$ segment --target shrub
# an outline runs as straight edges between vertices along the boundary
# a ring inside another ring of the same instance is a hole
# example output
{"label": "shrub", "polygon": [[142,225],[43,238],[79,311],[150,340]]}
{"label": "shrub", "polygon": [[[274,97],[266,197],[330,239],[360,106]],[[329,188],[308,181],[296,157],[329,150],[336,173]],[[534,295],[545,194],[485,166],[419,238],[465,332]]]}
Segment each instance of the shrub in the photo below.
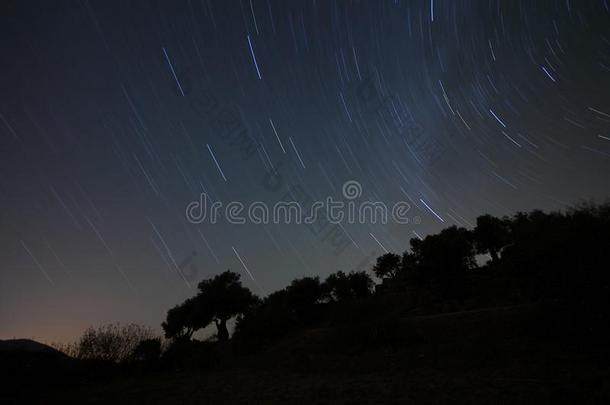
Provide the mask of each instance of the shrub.
{"label": "shrub", "polygon": [[140,343],[154,338],[155,334],[151,328],[131,323],[126,325],[116,324],[109,324],[96,327],[90,327],[84,332],[79,341],[78,348],[77,357],[81,359],[102,360],[118,363],[128,360]]}

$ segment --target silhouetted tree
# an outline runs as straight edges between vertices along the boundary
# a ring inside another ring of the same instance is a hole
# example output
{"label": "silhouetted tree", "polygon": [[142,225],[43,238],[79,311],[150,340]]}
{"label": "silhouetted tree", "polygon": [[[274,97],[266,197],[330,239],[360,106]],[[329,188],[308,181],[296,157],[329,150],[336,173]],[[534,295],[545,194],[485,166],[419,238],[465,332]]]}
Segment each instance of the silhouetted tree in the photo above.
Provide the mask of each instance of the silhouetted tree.
{"label": "silhouetted tree", "polygon": [[217,329],[217,336],[219,341],[224,341],[229,339],[229,335],[226,323],[229,319],[245,312],[259,300],[248,288],[242,286],[239,274],[230,271],[226,271],[210,279],[200,282],[198,286],[199,293],[195,298],[196,306],[203,309],[202,313],[206,316],[197,319],[196,323],[198,327],[203,328],[213,321]]}
{"label": "silhouetted tree", "polygon": [[[397,306],[392,316],[411,309],[454,308],[455,300],[472,305],[506,304],[531,300],[545,300],[552,303],[561,302],[575,309],[569,315],[576,314],[588,323],[587,328],[597,325],[599,330],[610,321],[610,274],[602,265],[607,262],[607,242],[610,238],[610,205],[579,207],[560,214],[535,211],[501,219],[486,215],[479,217],[474,231],[452,226],[426,238],[410,240],[411,249],[400,256],[391,252],[380,256],[372,270],[384,282],[378,293],[365,300],[358,300],[371,294],[372,281],[365,272],[333,273],[321,284],[318,277],[306,277],[295,280],[285,288],[271,294],[260,302],[253,302],[247,296],[234,302],[251,302],[223,312],[218,310],[219,305],[226,305],[229,294],[225,291],[238,280],[229,275],[222,275],[201,284],[194,308],[207,308],[198,312],[185,311],[194,329],[214,321],[219,329],[219,339],[223,339],[221,321],[237,314],[236,335],[238,341],[257,346],[265,345],[293,331],[319,323],[323,320],[361,318],[366,308],[375,315],[382,306]],[[475,258],[475,253],[490,253],[494,267],[486,265],[478,270]],[[332,310],[335,317],[322,318],[329,301],[333,301]],[[177,329],[184,334],[191,333],[186,329]],[[401,296],[404,291],[409,295]]]}
{"label": "silhouetted tree", "polygon": [[[193,298],[189,298],[182,303],[174,307],[167,312],[166,321],[162,322],[162,327],[165,333],[165,337],[169,339],[182,340],[189,340],[197,329],[199,329],[199,324],[195,322],[196,312],[201,312],[201,308],[197,308],[197,301]],[[206,318],[200,315],[199,318]],[[209,316],[211,319],[211,314]]]}
{"label": "silhouetted tree", "polygon": [[229,340],[229,333],[226,325],[227,321],[233,317],[246,312],[252,306],[258,302],[258,298],[247,288],[242,286],[239,274],[227,271],[201,282],[198,286],[199,292],[196,296],[173,308],[168,311],[166,321],[162,323],[166,337],[178,340],[189,340],[195,331],[206,327],[213,322],[217,329],[217,339],[223,341]]}
{"label": "silhouetted tree", "polygon": [[414,253],[406,251],[402,254],[400,265],[400,274],[404,280],[410,281],[417,282],[420,275],[418,274],[419,268],[418,258]]}
{"label": "silhouetted tree", "polygon": [[509,243],[509,230],[507,225],[507,221],[488,215],[478,216],[476,222],[476,226],[473,233],[475,245],[478,254],[482,254],[489,253],[493,263],[497,263],[499,259],[499,253],[504,246]]}
{"label": "silhouetted tree", "polygon": [[251,310],[242,315],[237,317],[234,337],[242,347],[251,348],[267,345],[271,343],[276,339],[285,335],[299,326],[300,323],[295,312],[290,308],[288,300],[288,293],[286,289],[276,291],[265,297],[261,304],[250,309]]}
{"label": "silhouetted tree", "polygon": [[300,279],[293,280],[290,285],[283,289],[275,292],[266,297],[261,304],[255,307],[244,315],[237,318],[235,337],[245,346],[262,346],[300,327],[310,325],[321,318],[321,307],[324,294],[323,286],[320,282],[319,277],[305,277]]}
{"label": "silhouetted tree", "polygon": [[455,298],[463,298],[465,293],[464,289],[465,285],[464,279],[466,270],[475,266],[475,254],[471,232],[465,229],[452,226],[435,235],[429,235],[424,239],[411,239],[411,245],[414,263],[416,263],[418,275],[421,281],[438,283],[442,288],[444,293]]}
{"label": "silhouetted tree", "polygon": [[454,226],[442,230],[439,234],[427,236],[424,240],[414,239],[411,240],[413,252],[420,266],[424,267],[425,270],[430,271],[433,276],[440,276],[453,273],[473,267],[475,265],[473,241],[471,232],[463,228],[458,228]]}
{"label": "silhouetted tree", "polygon": [[308,323],[317,317],[317,306],[321,301],[323,293],[323,289],[318,276],[314,277],[305,277],[293,280],[290,285],[286,289],[286,298],[288,306],[294,313],[298,320]]}
{"label": "silhouetted tree", "polygon": [[519,213],[512,218],[510,224],[512,243],[504,249],[502,257],[503,269],[509,274],[521,277],[527,277],[531,286],[528,294],[533,297],[560,299],[568,298],[574,302],[590,302],[595,296],[600,297],[604,295],[602,291],[610,285],[610,272],[603,270],[603,263],[607,262],[608,242],[610,235],[610,221],[606,213],[610,204],[602,206],[582,206],[569,210],[565,213],[534,211],[527,213]]}
{"label": "silhouetted tree", "polygon": [[398,273],[400,269],[401,265],[401,258],[399,255],[392,253],[387,253],[377,258],[377,261],[372,270],[376,276],[382,279],[391,279],[395,277]]}
{"label": "silhouetted tree", "polygon": [[370,276],[365,271],[355,272],[353,271],[347,274],[341,271],[339,271],[328,276],[323,285],[324,295],[332,301],[342,301],[362,298],[368,296],[372,293],[373,282]]}

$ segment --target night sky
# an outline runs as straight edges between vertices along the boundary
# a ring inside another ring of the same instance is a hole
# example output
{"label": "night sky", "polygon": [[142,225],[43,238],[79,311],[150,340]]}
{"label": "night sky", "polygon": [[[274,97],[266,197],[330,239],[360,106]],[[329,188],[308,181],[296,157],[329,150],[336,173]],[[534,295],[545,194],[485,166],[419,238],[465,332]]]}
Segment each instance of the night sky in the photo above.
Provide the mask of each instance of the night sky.
{"label": "night sky", "polygon": [[[303,275],[325,275],[338,270],[366,270],[382,252],[404,252],[410,239],[453,225],[471,227],[479,214],[506,215],[523,209],[560,209],[585,200],[604,201],[610,196],[610,0],[510,1],[390,1],[194,0],[183,1],[2,1],[0,13],[0,338],[27,337],[49,342],[76,339],[86,326],[112,322],[136,322],[158,328],[168,308],[195,294],[197,281],[228,269],[242,273],[244,284],[262,296]],[[362,199],[393,203],[401,200],[410,204],[410,224],[346,224],[330,231],[299,224],[190,223],[185,208],[205,192],[210,201],[266,202],[323,200],[328,196],[340,199],[346,181],[356,181],[362,186]]]}

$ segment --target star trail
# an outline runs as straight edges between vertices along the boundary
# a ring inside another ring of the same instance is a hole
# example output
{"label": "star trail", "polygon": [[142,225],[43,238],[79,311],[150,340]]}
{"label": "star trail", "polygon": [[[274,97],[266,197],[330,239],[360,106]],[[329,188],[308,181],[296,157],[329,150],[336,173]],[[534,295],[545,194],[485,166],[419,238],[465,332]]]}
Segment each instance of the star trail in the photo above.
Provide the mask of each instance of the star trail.
{"label": "star trail", "polygon": [[[226,1],[127,2],[90,0],[82,2],[3,2],[1,7],[0,144],[0,242],[0,339],[21,336],[47,341],[69,340],[89,325],[112,321],[137,322],[157,327],[170,307],[190,296],[200,280],[228,269],[242,273],[244,284],[258,293],[274,291],[299,276],[369,269],[378,254],[404,251],[412,237],[421,238],[452,224],[470,228],[479,214],[506,215],[522,210],[559,209],[584,201],[605,201],[610,194],[610,16],[608,0],[558,1],[443,0],[317,1],[242,0]],[[407,202],[410,223],[343,223],[336,226],[272,223],[190,222],[184,211],[204,193],[208,209],[215,203],[271,204],[289,199],[303,206],[330,197],[344,201],[343,185],[353,180],[362,187],[357,201]]]}

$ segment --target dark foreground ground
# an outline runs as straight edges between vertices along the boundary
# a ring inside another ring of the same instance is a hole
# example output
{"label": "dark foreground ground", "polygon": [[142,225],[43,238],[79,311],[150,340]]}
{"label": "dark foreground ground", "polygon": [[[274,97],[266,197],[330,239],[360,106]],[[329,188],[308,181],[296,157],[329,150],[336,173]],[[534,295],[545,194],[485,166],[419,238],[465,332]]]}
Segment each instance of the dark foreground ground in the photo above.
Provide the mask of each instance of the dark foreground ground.
{"label": "dark foreground ground", "polygon": [[[407,372],[354,373],[349,374],[323,373],[319,375],[262,371],[234,370],[203,375],[175,374],[141,378],[133,378],[31,397],[26,400],[22,398],[16,403],[87,403],[96,404],[121,403],[138,404],[243,403],[400,403],[430,404],[437,403],[559,404],[608,403],[608,385],[602,382],[599,374],[581,375],[576,378],[565,370],[566,364],[553,363],[560,369],[553,373],[529,371],[529,375],[518,367],[498,369],[481,368],[455,373],[435,368],[423,368]],[[550,362],[546,367],[553,367]]]}
{"label": "dark foreground ground", "polygon": [[5,397],[2,403],[120,404],[263,403],[401,403],[428,404],[438,403],[461,404],[610,404],[610,352],[603,341],[586,343],[556,337],[561,318],[549,318],[539,322],[535,311],[516,307],[407,318],[390,331],[377,330],[367,334],[352,330],[314,329],[282,341],[269,350],[231,360],[232,365],[197,371],[183,370],[131,373],[75,384],[64,384],[39,390],[34,382],[26,389]]}

